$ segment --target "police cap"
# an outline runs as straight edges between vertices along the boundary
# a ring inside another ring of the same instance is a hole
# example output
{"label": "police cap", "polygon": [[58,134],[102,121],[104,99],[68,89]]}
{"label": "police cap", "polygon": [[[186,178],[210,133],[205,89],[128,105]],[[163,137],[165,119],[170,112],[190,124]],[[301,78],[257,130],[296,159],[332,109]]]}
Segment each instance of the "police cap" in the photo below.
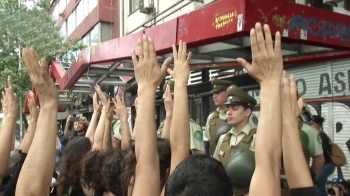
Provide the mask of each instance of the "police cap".
{"label": "police cap", "polygon": [[227,88],[226,92],[227,98],[227,102],[226,100],[225,105],[246,105],[252,108],[253,107],[257,104],[257,102],[254,98],[249,95],[244,91],[235,85],[232,85]]}
{"label": "police cap", "polygon": [[225,80],[221,80],[214,78],[211,82],[213,86],[213,89],[209,92],[213,93],[217,93],[222,91],[226,91],[227,87],[230,87],[228,86],[235,84],[231,81]]}

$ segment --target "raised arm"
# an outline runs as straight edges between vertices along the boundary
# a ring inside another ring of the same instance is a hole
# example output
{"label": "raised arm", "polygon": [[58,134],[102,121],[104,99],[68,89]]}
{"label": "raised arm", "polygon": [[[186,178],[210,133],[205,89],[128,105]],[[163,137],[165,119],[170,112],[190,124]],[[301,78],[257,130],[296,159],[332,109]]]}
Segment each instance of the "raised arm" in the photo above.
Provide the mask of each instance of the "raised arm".
{"label": "raised arm", "polygon": [[133,194],[133,196],[156,196],[160,194],[160,183],[159,162],[159,158],[157,148],[156,127],[154,118],[155,114],[155,95],[156,89],[164,78],[166,74],[167,67],[170,62],[169,57],[163,64],[162,68],[159,67],[153,41],[145,35],[143,35],[142,40],[138,40],[138,44],[139,54],[137,59],[135,52],[132,50],[132,59],[135,71],[135,76],[138,86],[138,104],[135,128],[135,151],[137,163],[136,167]]}
{"label": "raised arm", "polygon": [[58,92],[54,83],[48,73],[47,63],[43,60],[39,64],[34,49],[30,48],[23,48],[23,58],[33,86],[35,88],[38,95],[41,106],[36,129],[32,144],[22,168],[17,184],[16,191],[16,195],[39,196],[45,196],[49,194],[52,176],[54,170],[56,150],[57,126]]}
{"label": "raised arm", "polygon": [[[106,113],[106,117],[104,127],[104,131],[103,142],[102,147],[103,151],[110,151],[113,149],[112,142],[111,122],[113,119],[113,112],[110,107],[110,104],[108,104],[104,107],[103,112]],[[110,103],[110,102],[109,98],[107,102]]]}
{"label": "raised arm", "polygon": [[283,100],[282,106],[283,110],[283,138],[282,142],[283,146],[283,160],[287,177],[288,185],[291,190],[300,188],[311,187],[314,189],[313,181],[312,181],[308,166],[305,161],[304,153],[303,153],[298,126],[297,117],[299,116],[304,105],[302,98],[297,101],[297,89],[295,77],[291,76],[289,81],[286,71],[283,75],[284,93],[282,94]]}
{"label": "raised arm", "polygon": [[164,125],[161,137],[163,138],[170,139],[170,132],[172,120],[173,112],[173,101],[171,95],[170,88],[169,84],[167,84],[165,92],[164,105],[165,105],[166,117],[164,121]]}
{"label": "raised arm", "polygon": [[116,99],[113,99],[113,101],[115,108],[115,112],[118,116],[120,120],[121,124],[120,123],[121,129],[121,149],[126,150],[129,148],[130,140],[131,140],[130,127],[128,121],[128,112],[124,102],[124,101],[123,97],[122,100],[117,94]]}
{"label": "raised arm", "polygon": [[249,194],[251,196],[270,195],[280,195],[280,170],[282,146],[282,128],[281,97],[281,79],[283,67],[283,61],[281,51],[281,36],[279,32],[276,33],[275,38],[275,46],[274,48],[271,34],[268,24],[262,28],[261,23],[256,23],[255,28],[250,31],[250,37],[253,63],[251,64],[240,58],[236,60],[246,69],[248,73],[260,83],[261,89],[261,97],[260,118],[257,130],[256,144],[255,149],[256,168],[251,182]]}
{"label": "raised arm", "polygon": [[93,112],[91,120],[86,133],[85,137],[89,138],[92,145],[93,145],[94,141],[94,137],[97,126],[99,115],[100,117],[102,105],[98,103],[97,98],[97,93],[95,92],[93,96]]}
{"label": "raised arm", "polygon": [[7,170],[10,153],[11,149],[13,133],[14,131],[15,123],[18,113],[17,97],[13,90],[12,80],[10,76],[7,79],[8,86],[2,94],[3,96],[3,105],[4,103],[7,109],[3,124],[1,128],[0,141],[0,185],[2,181],[2,180],[5,176]]}
{"label": "raised arm", "polygon": [[[98,123],[97,126],[94,137],[94,141],[92,149],[94,150],[98,150],[102,149],[103,139],[105,127],[106,116],[106,112],[102,112]],[[107,98],[100,88],[100,86],[96,84],[95,89],[96,91],[101,100],[103,106],[102,110],[104,111],[107,106],[108,103],[109,105]]]}
{"label": "raised arm", "polygon": [[30,122],[27,130],[26,139],[25,141],[21,141],[23,142],[22,147],[22,149],[21,149],[23,153],[28,153],[34,137],[39,113],[37,106],[34,100],[34,95],[32,94],[29,95],[31,96],[28,103],[28,107],[30,112]]}

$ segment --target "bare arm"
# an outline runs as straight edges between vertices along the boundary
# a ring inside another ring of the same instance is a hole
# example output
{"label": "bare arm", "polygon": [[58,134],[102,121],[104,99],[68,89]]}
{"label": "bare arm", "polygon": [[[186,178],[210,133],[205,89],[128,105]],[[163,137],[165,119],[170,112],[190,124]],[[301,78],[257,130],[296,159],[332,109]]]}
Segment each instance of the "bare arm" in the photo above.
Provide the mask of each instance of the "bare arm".
{"label": "bare arm", "polygon": [[71,120],[69,119],[71,119],[71,115],[70,114],[67,118],[66,125],[65,124],[64,134],[69,141],[71,139],[70,132],[70,128],[69,128],[71,124]]}
{"label": "bare arm", "polygon": [[166,113],[166,117],[164,121],[163,132],[162,130],[161,138],[171,139],[170,138],[170,133],[172,118],[172,114],[170,114]]}
{"label": "bare arm", "polygon": [[297,89],[296,82],[294,76],[291,76],[290,83],[286,72],[284,72],[283,75],[284,90],[283,111],[283,160],[287,177],[289,188],[293,189],[294,188],[313,187],[313,182],[310,175],[308,165],[306,164],[304,154],[302,148],[298,127],[297,116],[299,116],[302,108],[304,104],[302,99],[297,101]]}
{"label": "bare arm", "polygon": [[36,128],[39,112],[32,96],[28,103],[28,107],[30,111],[30,122],[27,130],[26,139],[27,140],[23,141],[22,148],[23,149],[21,149],[23,153],[28,153],[33,140]]}
{"label": "bare arm", "polygon": [[93,145],[94,141],[94,137],[95,133],[97,127],[98,119],[101,113],[101,105],[98,104],[97,98],[97,94],[95,91],[93,98],[93,108],[94,110],[92,116],[91,121],[88,127],[87,131],[85,135],[85,137],[89,138],[92,145]]}
{"label": "bare arm", "polygon": [[39,196],[45,196],[49,194],[52,176],[54,170],[56,150],[57,128],[58,93],[55,85],[48,73],[47,63],[43,60],[39,64],[36,56],[36,52],[31,48],[23,48],[23,58],[33,86],[35,88],[39,98],[41,106],[40,112],[37,123],[36,131],[32,143],[18,179],[16,190],[16,195]]}
{"label": "bare arm", "polygon": [[128,121],[128,112],[124,102],[124,99],[119,97],[120,96],[116,96],[116,99],[113,99],[113,102],[115,106],[115,113],[119,116],[120,120],[121,132],[121,149],[126,150],[129,148],[130,140],[131,140],[130,127]]}
{"label": "bare arm", "polygon": [[165,92],[165,97],[164,102],[166,114],[166,119],[165,117],[164,125],[161,137],[163,138],[170,139],[170,132],[172,120],[173,112],[173,101],[171,95],[170,87],[167,83],[167,86]]}
{"label": "bare arm", "polygon": [[[111,122],[113,118],[113,115],[110,110],[110,106],[109,104],[105,107],[104,108],[103,113],[106,113],[106,117],[104,127],[104,140],[102,145],[102,149],[105,151],[109,151],[113,149],[112,142],[111,126]],[[108,101],[109,103],[109,100]]]}
{"label": "bare arm", "polygon": [[[106,117],[106,112],[102,112],[95,132],[94,139],[93,148],[91,149],[97,150],[95,149],[99,150],[102,149],[104,134],[105,127],[105,123],[107,116]],[[101,100],[103,106],[102,110],[105,111],[107,106],[108,107],[110,106],[106,97],[97,84],[95,88],[95,89],[97,93]]]}
{"label": "bare arm", "polygon": [[325,158],[324,160],[324,156],[322,153],[321,155],[313,157],[312,158],[312,163],[311,168],[314,173],[315,171],[315,173],[317,176],[320,172],[324,164]]}
{"label": "bare arm", "polygon": [[253,65],[242,59],[237,59],[247,72],[259,82],[261,86],[261,102],[260,119],[257,130],[255,153],[256,168],[251,181],[249,196],[272,195],[280,195],[280,170],[282,147],[282,123],[281,100],[280,96],[281,94],[280,82],[283,68],[283,61],[281,51],[281,35],[276,32],[275,49],[273,46],[272,36],[268,25],[264,25],[264,34],[261,24],[257,23],[250,33],[251,47],[252,49]]}
{"label": "bare arm", "polygon": [[0,157],[1,155],[0,164],[0,182],[1,184],[2,180],[5,176],[7,170],[8,164],[8,160],[9,160],[12,142],[13,133],[18,112],[17,98],[13,91],[12,81],[10,77],[8,77],[8,86],[3,93],[3,98],[5,105],[6,103],[7,111],[3,124],[1,128],[2,130],[0,136]]}
{"label": "bare arm", "polygon": [[168,58],[160,69],[159,67],[152,39],[143,35],[142,41],[138,40],[139,55],[142,55],[142,58],[137,59],[135,52],[132,52],[132,59],[135,71],[135,77],[138,84],[138,103],[137,113],[142,115],[136,115],[135,132],[135,152],[137,163],[135,173],[134,187],[132,195],[135,196],[155,196],[160,194],[160,184],[159,161],[157,146],[156,127],[154,118],[155,114],[155,92],[157,87],[165,77],[167,66],[170,62]]}

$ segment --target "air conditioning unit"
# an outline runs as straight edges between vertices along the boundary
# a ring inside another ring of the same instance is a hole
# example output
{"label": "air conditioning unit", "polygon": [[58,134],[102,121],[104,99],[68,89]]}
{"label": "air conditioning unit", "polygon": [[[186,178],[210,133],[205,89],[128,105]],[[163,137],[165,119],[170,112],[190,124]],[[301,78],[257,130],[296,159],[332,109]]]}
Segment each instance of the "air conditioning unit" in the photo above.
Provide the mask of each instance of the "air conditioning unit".
{"label": "air conditioning unit", "polygon": [[139,3],[139,9],[141,13],[149,14],[153,12],[154,10],[154,0],[140,0]]}

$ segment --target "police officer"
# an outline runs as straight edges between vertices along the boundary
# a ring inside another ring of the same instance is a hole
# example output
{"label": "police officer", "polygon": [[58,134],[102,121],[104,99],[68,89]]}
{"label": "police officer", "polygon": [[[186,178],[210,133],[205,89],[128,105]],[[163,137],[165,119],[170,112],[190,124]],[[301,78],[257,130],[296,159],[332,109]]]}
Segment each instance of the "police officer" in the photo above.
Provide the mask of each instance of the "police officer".
{"label": "police officer", "polygon": [[[190,149],[193,155],[194,154],[205,154],[205,148],[203,138],[203,134],[201,126],[198,124],[192,119],[191,118],[189,122],[190,126]],[[169,84],[171,93],[173,94],[174,88],[174,81],[172,81],[168,80],[164,86],[163,89],[165,93],[166,87]],[[162,137],[162,134],[164,126],[164,120],[160,125],[157,131],[157,135],[158,137]],[[171,123],[175,123],[177,122],[173,122]]]}
{"label": "police officer", "polygon": [[[225,104],[228,108],[227,113],[227,123],[233,126],[228,132],[220,136],[217,146],[213,155],[214,158],[218,160],[224,165],[229,176],[235,177],[241,175],[246,175],[240,172],[247,172],[251,175],[253,174],[255,167],[255,161],[252,155],[254,150],[256,133],[256,126],[252,126],[249,122],[253,107],[256,105],[257,101],[252,97],[235,85],[231,85],[226,92],[227,96],[227,100]],[[240,179],[233,179],[234,193],[235,196],[243,196],[249,192],[250,177],[244,187],[239,187],[235,185],[243,184],[239,182],[235,184],[235,181]],[[248,169],[242,170],[246,164],[250,167]],[[240,153],[237,155],[234,153]],[[238,152],[242,151],[242,153]]]}
{"label": "police officer", "polygon": [[213,155],[214,151],[216,147],[216,141],[215,139],[218,128],[226,121],[226,114],[227,108],[226,110],[225,102],[227,97],[226,95],[226,91],[227,87],[233,84],[233,82],[226,80],[213,79],[211,82],[213,86],[211,93],[213,93],[213,98],[215,106],[217,107],[215,111],[210,114],[208,116],[205,128],[205,135],[210,141],[210,155]]}

